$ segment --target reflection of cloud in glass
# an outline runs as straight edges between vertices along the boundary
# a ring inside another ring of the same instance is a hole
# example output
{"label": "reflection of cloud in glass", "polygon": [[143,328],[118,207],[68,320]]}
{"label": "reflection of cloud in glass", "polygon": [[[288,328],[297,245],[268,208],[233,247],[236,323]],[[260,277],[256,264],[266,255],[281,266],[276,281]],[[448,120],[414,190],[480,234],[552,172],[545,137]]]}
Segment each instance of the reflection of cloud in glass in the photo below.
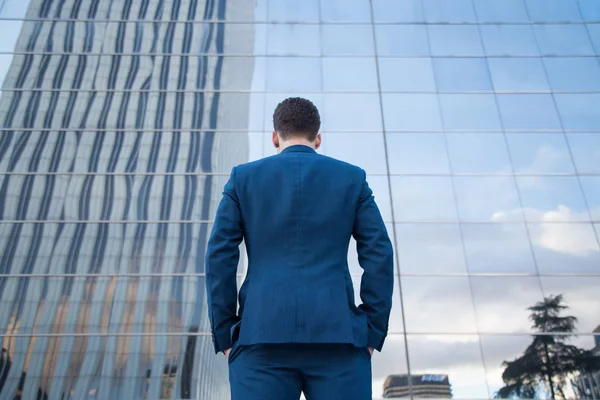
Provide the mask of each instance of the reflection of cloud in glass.
{"label": "reflection of cloud in glass", "polygon": [[[589,221],[589,216],[586,205],[580,185],[576,177],[565,176],[559,177],[537,176],[539,177],[517,177],[516,181],[518,186],[524,211],[525,217],[528,221],[538,221],[545,220],[558,221],[562,218],[562,221]],[[551,215],[540,214],[540,210],[546,213],[557,211],[561,211],[550,216]]]}
{"label": "reflection of cloud in glass", "polygon": [[477,332],[477,327],[468,277],[402,277],[402,285],[407,332],[452,333]]}
{"label": "reflection of cloud in glass", "polygon": [[[568,207],[560,204],[556,209],[548,211],[542,211],[537,209],[529,208],[525,210],[532,220],[538,222],[529,224],[532,242],[537,246],[557,252],[575,255],[584,255],[598,251],[598,244],[591,225],[585,224],[579,224],[559,223],[563,221],[576,221],[589,220],[589,215],[587,211],[579,212],[575,212]],[[521,214],[521,210],[513,210],[509,211],[501,211],[493,215],[493,221],[497,222],[514,220]]]}
{"label": "reflection of cloud in glass", "polygon": [[570,173],[574,172],[574,168],[564,135],[560,134],[514,133],[507,133],[506,137],[510,151],[511,157],[514,167],[516,173]]}
{"label": "reflection of cloud in glass", "polygon": [[[505,210],[519,209],[518,195],[514,179],[509,177],[466,177],[456,176],[454,180],[459,212],[459,216],[464,220],[494,220],[494,215]],[[512,221],[517,221],[522,220],[522,216],[514,213]]]}
{"label": "reflection of cloud in glass", "polygon": [[[598,243],[591,224],[543,223],[541,224],[530,224],[530,230],[534,245],[543,249],[551,250],[555,253],[561,253],[572,256],[587,257],[593,256],[597,261],[598,253]],[[564,266],[562,270],[569,270],[573,271],[574,266]],[[591,272],[597,269],[590,265]],[[552,213],[557,214],[560,212]]]}
{"label": "reflection of cloud in glass", "polygon": [[532,332],[531,323],[528,319],[527,307],[542,300],[543,296],[538,277],[496,276],[492,277],[479,276],[471,277],[471,281],[478,326],[481,333],[527,333]]}
{"label": "reflection of cloud in glass", "polygon": [[451,178],[447,177],[406,177],[392,176],[391,178],[392,193],[394,204],[394,215],[397,221],[456,221],[458,218],[454,198]]}
{"label": "reflection of cloud in glass", "polygon": [[462,245],[460,228],[458,224],[433,224],[419,223],[417,224],[400,224],[396,225],[398,255],[401,273],[406,274],[451,273],[466,273],[465,257]]}
{"label": "reflection of cloud in glass", "polygon": [[468,270],[472,273],[535,273],[535,266],[530,247],[525,225],[516,223],[502,224],[466,224],[462,226]]}

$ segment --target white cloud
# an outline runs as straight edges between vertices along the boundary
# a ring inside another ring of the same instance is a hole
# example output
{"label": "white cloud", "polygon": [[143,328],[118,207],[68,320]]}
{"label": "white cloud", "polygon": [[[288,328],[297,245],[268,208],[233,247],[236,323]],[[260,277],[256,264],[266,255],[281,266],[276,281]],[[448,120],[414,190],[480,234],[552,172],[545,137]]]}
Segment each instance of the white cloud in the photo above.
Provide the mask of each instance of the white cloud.
{"label": "white cloud", "polygon": [[[599,250],[597,238],[594,237],[591,225],[569,223],[569,221],[582,221],[589,217],[588,212],[576,212],[564,205],[560,205],[554,210],[545,211],[529,208],[524,211],[529,220],[536,221],[536,224],[530,225],[530,234],[534,245],[543,248],[561,253],[578,256],[586,256]],[[495,213],[491,218],[492,222],[514,221],[519,219],[522,214],[522,210],[510,210]]]}

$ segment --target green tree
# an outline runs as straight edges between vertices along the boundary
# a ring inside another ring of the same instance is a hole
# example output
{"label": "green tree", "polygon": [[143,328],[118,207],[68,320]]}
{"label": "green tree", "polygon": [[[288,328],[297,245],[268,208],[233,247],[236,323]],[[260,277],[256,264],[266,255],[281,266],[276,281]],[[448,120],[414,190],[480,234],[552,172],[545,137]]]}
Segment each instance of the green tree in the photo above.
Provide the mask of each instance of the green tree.
{"label": "green tree", "polygon": [[529,308],[530,319],[533,323],[533,328],[541,334],[533,336],[532,342],[526,349],[522,355],[512,361],[503,361],[505,369],[502,376],[505,385],[496,394],[496,398],[535,398],[538,393],[544,392],[544,398],[548,395],[553,399],[566,399],[567,380],[580,373],[587,373],[600,369],[600,357],[594,356],[591,352],[567,343],[576,331],[577,318],[573,316],[564,316],[560,315],[569,308],[563,304],[563,295],[551,295]]}

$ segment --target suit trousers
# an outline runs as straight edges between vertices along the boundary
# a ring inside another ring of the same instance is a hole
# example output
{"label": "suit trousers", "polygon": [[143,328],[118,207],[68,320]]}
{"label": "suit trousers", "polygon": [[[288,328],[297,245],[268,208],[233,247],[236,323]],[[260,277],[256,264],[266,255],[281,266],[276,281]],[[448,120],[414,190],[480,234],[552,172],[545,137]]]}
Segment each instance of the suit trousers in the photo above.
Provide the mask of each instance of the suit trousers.
{"label": "suit trousers", "polygon": [[229,355],[229,376],[232,400],[298,400],[303,391],[307,400],[370,400],[372,396],[372,385],[371,356],[368,348],[361,348],[348,344],[258,344],[249,346],[234,346]]}

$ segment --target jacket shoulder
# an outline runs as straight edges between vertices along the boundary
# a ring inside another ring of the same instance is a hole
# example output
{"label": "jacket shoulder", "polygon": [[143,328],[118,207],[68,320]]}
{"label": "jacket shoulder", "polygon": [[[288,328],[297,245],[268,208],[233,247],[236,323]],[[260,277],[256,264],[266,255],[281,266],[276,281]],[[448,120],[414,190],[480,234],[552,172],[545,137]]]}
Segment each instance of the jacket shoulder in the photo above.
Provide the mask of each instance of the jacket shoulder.
{"label": "jacket shoulder", "polygon": [[256,169],[263,167],[271,161],[269,160],[273,158],[276,156],[270,156],[264,158],[236,165],[235,164],[234,168],[238,174],[239,173],[243,174]]}
{"label": "jacket shoulder", "polygon": [[341,172],[346,173],[352,175],[357,178],[362,178],[366,177],[366,172],[362,168],[358,166],[335,158],[323,155],[319,156],[324,159],[327,163],[335,168]]}
{"label": "jacket shoulder", "polygon": [[[317,160],[327,166],[327,168],[336,170],[338,172],[350,175],[355,179],[364,179],[366,176],[366,172],[360,167],[338,159],[320,154],[316,154]],[[245,175],[261,169],[262,168],[268,168],[274,165],[278,160],[277,155],[273,155],[261,159],[237,165],[234,168],[238,174]]]}

